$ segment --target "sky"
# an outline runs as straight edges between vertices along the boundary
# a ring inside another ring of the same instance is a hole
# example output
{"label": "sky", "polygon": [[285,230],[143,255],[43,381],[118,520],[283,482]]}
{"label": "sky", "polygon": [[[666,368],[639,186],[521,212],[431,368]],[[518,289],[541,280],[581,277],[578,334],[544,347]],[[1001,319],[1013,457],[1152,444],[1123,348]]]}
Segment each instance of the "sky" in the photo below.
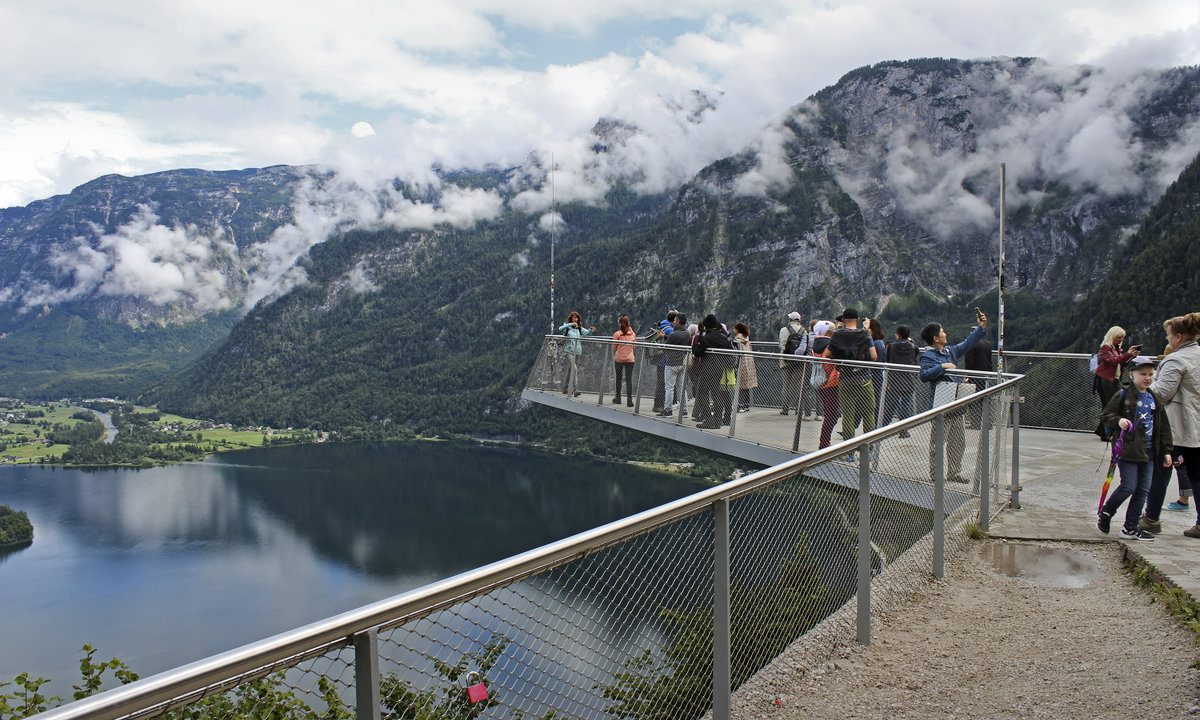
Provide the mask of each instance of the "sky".
{"label": "sky", "polygon": [[344,0],[334,3],[305,0],[87,0],[0,0],[0,208],[60,194],[105,173],[132,175],[183,167],[230,169],[281,164],[330,166],[359,181],[432,178],[431,167],[516,166],[534,153],[566,164],[585,161],[589,132],[600,118],[618,118],[653,139],[646,160],[650,185],[682,181],[714,159],[739,151],[793,106],[854,68],[896,58],[1036,56],[1057,64],[1089,63],[1118,70],[1200,64],[1200,4],[1192,0],[1015,0],[988,4],[958,0],[604,0]]}

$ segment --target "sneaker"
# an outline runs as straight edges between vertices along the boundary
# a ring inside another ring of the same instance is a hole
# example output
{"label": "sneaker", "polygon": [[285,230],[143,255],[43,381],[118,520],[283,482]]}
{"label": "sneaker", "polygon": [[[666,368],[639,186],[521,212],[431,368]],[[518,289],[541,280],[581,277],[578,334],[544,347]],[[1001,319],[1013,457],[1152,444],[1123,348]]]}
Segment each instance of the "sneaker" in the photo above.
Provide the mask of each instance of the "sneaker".
{"label": "sneaker", "polygon": [[621,402],[621,398],[618,396],[613,398],[611,402],[615,404],[619,404]]}
{"label": "sneaker", "polygon": [[1122,538],[1131,540],[1142,541],[1152,541],[1155,539],[1153,535],[1141,529],[1135,529],[1132,531],[1122,528],[1119,534]]}
{"label": "sneaker", "polygon": [[1182,535],[1193,538],[1200,538],[1200,525],[1197,525],[1184,531]]}
{"label": "sneaker", "polygon": [[1108,534],[1110,531],[1111,514],[1102,511],[1098,513],[1097,528],[1103,533]]}
{"label": "sneaker", "polygon": [[853,451],[845,456],[845,462],[852,463],[856,463],[856,455]]}
{"label": "sneaker", "polygon": [[669,411],[664,411],[656,413],[656,416],[661,417],[670,417],[674,414],[673,413]]}
{"label": "sneaker", "polygon": [[1139,520],[1138,529],[1147,532],[1154,534],[1160,534],[1162,531],[1162,526],[1161,521],[1154,521],[1143,515]]}
{"label": "sneaker", "polygon": [[1174,511],[1185,511],[1190,509],[1190,503],[1181,503],[1177,501],[1173,501],[1166,506],[1166,509]]}

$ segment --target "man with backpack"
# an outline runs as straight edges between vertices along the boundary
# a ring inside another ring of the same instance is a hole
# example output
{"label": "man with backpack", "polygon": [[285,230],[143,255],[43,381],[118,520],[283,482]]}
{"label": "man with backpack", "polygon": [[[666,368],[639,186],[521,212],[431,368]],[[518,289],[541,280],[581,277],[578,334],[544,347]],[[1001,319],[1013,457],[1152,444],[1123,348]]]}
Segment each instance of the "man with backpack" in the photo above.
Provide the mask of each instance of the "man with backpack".
{"label": "man with backpack", "polygon": [[[861,367],[839,366],[840,375],[839,386],[839,400],[842,417],[842,431],[843,441],[853,437],[857,426],[861,421],[864,434],[875,430],[875,396],[868,369]],[[859,316],[856,308],[846,308],[842,315],[844,326],[835,332],[830,341],[829,348],[833,358],[839,360],[878,361],[878,354],[867,329],[859,328]]]}
{"label": "man with backpack", "polygon": [[[889,375],[888,388],[884,416],[884,423],[890,423],[894,419],[904,419],[910,417],[913,412],[917,372],[892,371]],[[892,364],[914,366],[914,371],[918,363],[917,347],[910,337],[911,329],[906,325],[898,325],[895,330],[896,339],[887,346],[886,362]],[[903,431],[898,437],[905,438],[909,437],[908,431]]]}
{"label": "man with backpack", "polygon": [[[788,415],[789,411],[798,401],[806,365],[799,362],[788,360],[788,356],[808,354],[810,349],[809,337],[802,323],[802,317],[799,312],[793,311],[787,315],[788,323],[780,329],[778,342],[780,350],[786,357],[779,361],[784,380],[784,398],[779,415]],[[797,412],[801,411],[797,405]]]}

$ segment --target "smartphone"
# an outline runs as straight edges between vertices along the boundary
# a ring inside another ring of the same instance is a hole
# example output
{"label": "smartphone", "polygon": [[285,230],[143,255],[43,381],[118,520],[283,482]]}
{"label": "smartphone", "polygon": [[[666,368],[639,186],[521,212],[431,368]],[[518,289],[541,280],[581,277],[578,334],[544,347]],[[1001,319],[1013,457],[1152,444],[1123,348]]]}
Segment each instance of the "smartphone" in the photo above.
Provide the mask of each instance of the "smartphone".
{"label": "smartphone", "polygon": [[974,310],[977,318],[981,318],[983,315],[982,311],[978,306],[974,308]]}

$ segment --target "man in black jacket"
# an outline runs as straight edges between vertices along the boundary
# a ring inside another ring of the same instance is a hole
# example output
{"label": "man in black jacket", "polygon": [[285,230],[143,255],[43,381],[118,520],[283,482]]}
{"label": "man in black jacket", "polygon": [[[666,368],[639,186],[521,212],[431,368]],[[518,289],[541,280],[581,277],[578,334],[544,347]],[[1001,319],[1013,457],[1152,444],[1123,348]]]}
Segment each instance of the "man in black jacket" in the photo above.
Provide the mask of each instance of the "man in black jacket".
{"label": "man in black jacket", "polygon": [[693,344],[693,355],[700,364],[696,402],[699,413],[700,429],[716,429],[729,422],[731,410],[731,400],[729,393],[720,391],[721,378],[725,370],[732,367],[733,356],[709,353],[711,349],[732,350],[733,344],[713,313],[704,318],[702,325],[704,332],[698,341]]}

